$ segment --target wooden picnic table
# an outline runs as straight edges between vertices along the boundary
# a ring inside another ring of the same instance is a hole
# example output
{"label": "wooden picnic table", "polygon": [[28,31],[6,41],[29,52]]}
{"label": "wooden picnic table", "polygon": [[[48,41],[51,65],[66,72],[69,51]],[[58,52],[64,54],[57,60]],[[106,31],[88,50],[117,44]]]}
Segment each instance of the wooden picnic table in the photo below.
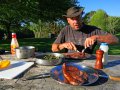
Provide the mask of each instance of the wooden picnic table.
{"label": "wooden picnic table", "polygon": [[[54,67],[56,66],[48,66],[36,65],[36,64],[34,65],[26,71],[20,75],[18,75],[20,76],[14,79],[6,80],[0,79],[0,90],[119,90],[120,86],[120,81],[115,81],[105,78],[100,77],[95,83],[87,86],[75,86],[67,84],[61,84],[52,78],[51,77],[45,78],[36,79],[30,80],[26,80],[27,77],[28,79],[28,77],[44,73],[50,72],[50,70]],[[116,76],[120,76],[120,55],[109,55],[109,61],[107,65],[103,67],[105,68],[101,70],[104,72],[108,75]],[[88,66],[94,67],[95,62],[95,58],[93,58],[89,60],[83,60],[79,62],[75,62],[78,64],[82,64]],[[16,56],[9,54],[4,54],[6,55],[1,55],[4,59],[17,60]],[[28,58],[30,59],[23,59],[27,62],[28,61],[33,61],[33,62],[37,59],[33,58]]]}

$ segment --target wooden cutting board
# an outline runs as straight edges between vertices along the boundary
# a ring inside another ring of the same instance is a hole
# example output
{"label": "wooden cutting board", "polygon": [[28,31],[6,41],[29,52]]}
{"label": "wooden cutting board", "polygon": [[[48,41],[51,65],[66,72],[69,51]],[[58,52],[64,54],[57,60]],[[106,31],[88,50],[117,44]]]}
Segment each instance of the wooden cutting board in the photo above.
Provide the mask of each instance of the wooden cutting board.
{"label": "wooden cutting board", "polygon": [[7,68],[2,70],[0,70],[0,78],[5,79],[14,79],[15,78],[29,68],[34,64],[34,62],[30,62],[20,61],[11,61],[11,65]]}

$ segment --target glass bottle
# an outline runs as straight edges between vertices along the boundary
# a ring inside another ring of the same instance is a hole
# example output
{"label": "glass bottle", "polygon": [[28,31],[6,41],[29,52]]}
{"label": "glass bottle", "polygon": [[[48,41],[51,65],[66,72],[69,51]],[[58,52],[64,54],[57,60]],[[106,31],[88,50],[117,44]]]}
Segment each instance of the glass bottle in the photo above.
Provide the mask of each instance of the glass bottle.
{"label": "glass bottle", "polygon": [[104,52],[103,50],[98,49],[96,52],[96,60],[95,65],[95,69],[103,69],[103,65],[102,60]]}
{"label": "glass bottle", "polygon": [[15,48],[19,47],[19,45],[17,39],[16,33],[12,33],[12,37],[11,44],[11,54],[15,54]]}

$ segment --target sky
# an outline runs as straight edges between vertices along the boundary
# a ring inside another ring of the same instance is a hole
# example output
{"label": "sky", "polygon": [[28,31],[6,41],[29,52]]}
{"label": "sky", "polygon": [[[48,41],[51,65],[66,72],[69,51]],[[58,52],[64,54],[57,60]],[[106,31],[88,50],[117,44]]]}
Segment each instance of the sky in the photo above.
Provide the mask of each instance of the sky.
{"label": "sky", "polygon": [[102,9],[103,10],[110,16],[119,16],[120,18],[120,0],[78,0],[80,4],[80,6],[85,7],[84,12],[86,13],[92,11],[97,11],[98,9]]}

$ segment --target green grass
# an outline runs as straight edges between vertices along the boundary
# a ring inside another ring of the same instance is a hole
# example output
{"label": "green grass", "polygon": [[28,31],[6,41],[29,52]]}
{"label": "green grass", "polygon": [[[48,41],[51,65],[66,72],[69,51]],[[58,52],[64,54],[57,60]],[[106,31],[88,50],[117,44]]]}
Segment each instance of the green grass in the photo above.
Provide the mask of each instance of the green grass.
{"label": "green grass", "polygon": [[[51,46],[53,42],[55,39],[45,38],[39,38],[41,39],[37,38],[27,38],[25,39],[18,39],[19,46],[35,46],[36,50],[36,51],[47,52],[51,52]],[[1,40],[0,43],[0,49],[4,49],[10,51],[10,46],[11,40]]]}
{"label": "green grass", "polygon": [[[109,45],[109,52],[108,50],[109,55],[120,55],[120,42],[119,44],[111,45]],[[96,50],[99,49],[99,46],[97,46],[94,51],[94,54]]]}
{"label": "green grass", "polygon": [[[25,39],[18,39],[19,45],[22,46],[26,46],[30,45],[31,46],[35,46],[36,50],[36,51],[47,52],[51,52],[51,46],[55,39],[45,38],[27,38]],[[114,55],[120,55],[120,43],[113,45],[109,45],[109,54]],[[11,40],[0,40],[0,49],[4,49],[10,51],[10,46]],[[95,54],[96,49],[100,48],[98,47],[100,46],[97,46],[94,51]],[[120,36],[119,34],[118,37]]]}

